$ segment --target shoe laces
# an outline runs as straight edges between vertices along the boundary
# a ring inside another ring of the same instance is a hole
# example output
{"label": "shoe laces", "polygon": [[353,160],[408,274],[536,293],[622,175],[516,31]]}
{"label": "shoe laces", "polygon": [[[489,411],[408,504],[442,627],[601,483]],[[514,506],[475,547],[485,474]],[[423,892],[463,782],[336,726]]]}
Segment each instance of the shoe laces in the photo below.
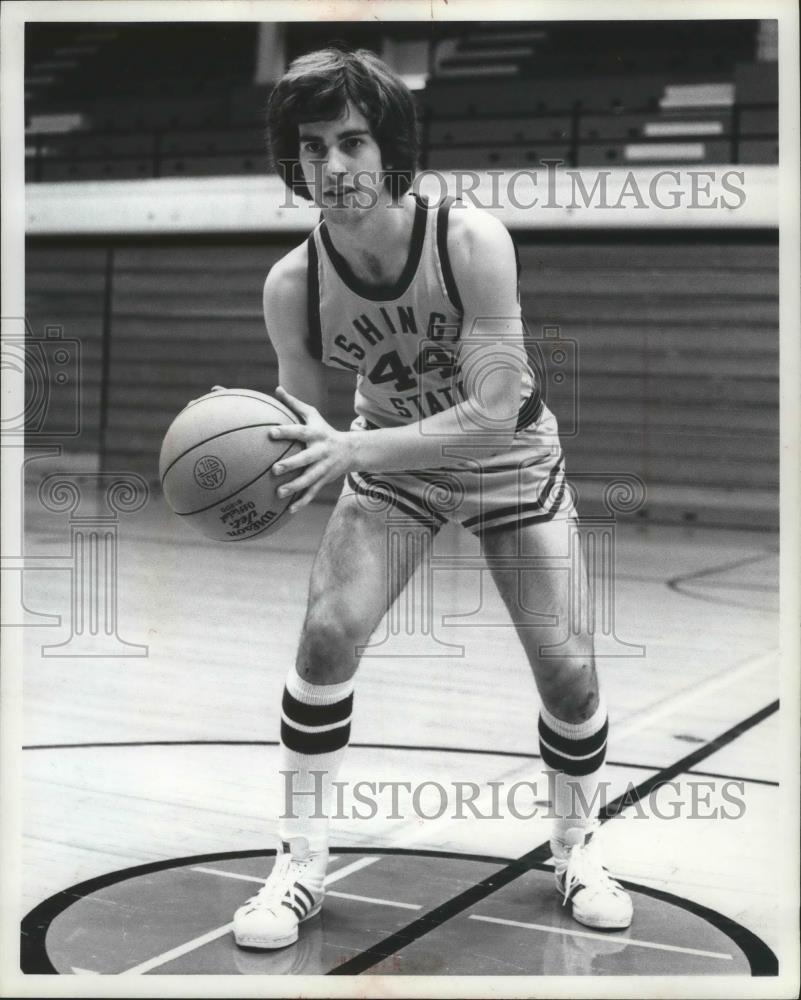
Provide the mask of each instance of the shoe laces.
{"label": "shoe laces", "polygon": [[291,890],[298,877],[303,875],[309,864],[308,860],[297,859],[289,853],[282,853],[277,856],[275,864],[265,883],[254,896],[247,900],[246,907],[279,905],[281,900],[291,894]]}
{"label": "shoe laces", "polygon": [[564,873],[563,906],[566,905],[576,887],[581,886],[590,894],[621,891],[623,887],[609,875],[608,870],[601,864],[596,845],[591,839],[588,843],[572,845],[564,859],[557,859],[557,870]]}

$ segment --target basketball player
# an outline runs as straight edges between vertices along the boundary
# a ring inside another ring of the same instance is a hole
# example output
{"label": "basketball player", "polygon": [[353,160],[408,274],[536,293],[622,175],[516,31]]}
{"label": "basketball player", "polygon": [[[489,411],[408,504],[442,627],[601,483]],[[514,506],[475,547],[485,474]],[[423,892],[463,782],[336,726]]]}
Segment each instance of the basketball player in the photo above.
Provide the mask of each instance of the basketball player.
{"label": "basketball player", "polygon": [[[429,204],[411,191],[418,146],[413,98],[404,84],[371,52],[326,49],[296,59],[270,96],[268,126],[274,159],[285,182],[321,208],[323,217],[307,240],[277,263],[266,278],[263,303],[266,326],[279,360],[280,396],[305,422],[272,430],[276,438],[303,442],[305,449],[275,467],[294,510],[308,504],[326,482],[346,477],[313,565],[308,604],[295,665],[288,671],[282,705],[280,771],[292,782],[294,818],[282,818],[283,849],[264,888],[237,910],[234,919],[235,942],[244,947],[274,949],[296,942],[299,924],[319,911],[324,895],[331,793],[349,738],[358,647],[364,645],[415,569],[413,554],[389,573],[384,518],[376,499],[393,505],[424,533],[434,533],[448,517],[475,534],[516,626],[535,608],[565,624],[570,583],[565,572],[517,572],[508,562],[523,553],[564,559],[575,513],[566,484],[556,421],[537,394],[526,360],[519,301],[516,253],[507,229],[489,213],[456,203]],[[594,666],[591,634],[570,628],[557,656],[541,656],[542,629],[517,627],[542,699],[538,727],[542,759],[552,772],[555,821],[552,839],[556,885],[576,920],[592,928],[621,929],[632,922],[631,898],[600,864],[593,811],[576,807],[576,802],[592,803],[598,790],[609,725]],[[338,432],[323,418],[327,366],[356,372],[355,419],[350,431]],[[435,506],[434,483],[445,484],[457,503]],[[322,771],[322,801],[302,794],[315,789]],[[587,595],[584,569],[577,584]]]}

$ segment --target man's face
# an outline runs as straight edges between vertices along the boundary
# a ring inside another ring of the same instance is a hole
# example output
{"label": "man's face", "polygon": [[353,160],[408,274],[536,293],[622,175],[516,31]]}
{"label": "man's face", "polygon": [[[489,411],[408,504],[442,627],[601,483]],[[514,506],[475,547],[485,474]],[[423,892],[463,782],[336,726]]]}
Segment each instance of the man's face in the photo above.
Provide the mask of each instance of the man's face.
{"label": "man's face", "polygon": [[364,115],[349,101],[345,113],[336,120],[303,123],[299,125],[299,158],[304,179],[318,207],[340,211],[360,211],[375,205],[383,188],[381,152]]}

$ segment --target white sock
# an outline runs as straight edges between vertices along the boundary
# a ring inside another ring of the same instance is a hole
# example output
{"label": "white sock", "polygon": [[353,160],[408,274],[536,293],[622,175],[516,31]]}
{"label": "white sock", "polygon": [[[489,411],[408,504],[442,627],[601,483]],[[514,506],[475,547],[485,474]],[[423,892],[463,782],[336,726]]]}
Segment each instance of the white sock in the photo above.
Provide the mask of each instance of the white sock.
{"label": "white sock", "polygon": [[540,710],[539,729],[540,750],[543,760],[550,772],[550,785],[553,811],[556,816],[553,833],[553,840],[563,841],[567,830],[573,828],[587,830],[595,824],[599,808],[605,803],[603,776],[608,727],[607,710],[602,700],[596,711],[587,721],[575,724],[556,718],[543,705]]}
{"label": "white sock", "polygon": [[283,695],[279,771],[293,773],[281,775],[282,799],[280,829],[282,840],[297,837],[306,837],[313,852],[327,850],[332,783],[336,778],[349,741],[354,680],[328,685],[313,685],[303,680],[293,668],[288,674]]}

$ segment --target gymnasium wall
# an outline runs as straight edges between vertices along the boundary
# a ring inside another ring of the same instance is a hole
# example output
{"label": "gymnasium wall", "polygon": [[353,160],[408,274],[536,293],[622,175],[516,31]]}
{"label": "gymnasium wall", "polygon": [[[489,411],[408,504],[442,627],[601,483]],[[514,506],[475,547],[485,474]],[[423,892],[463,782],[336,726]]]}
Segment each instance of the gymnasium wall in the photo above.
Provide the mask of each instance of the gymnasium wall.
{"label": "gymnasium wall", "polygon": [[[479,176],[478,204],[491,204],[518,242],[523,268],[522,305],[531,337],[558,329],[567,365],[565,383],[546,382],[548,402],[559,418],[570,473],[637,474],[647,487],[643,519],[757,527],[778,524],[778,52],[765,45],[772,22],[719,20],[613,22],[329,23],[273,26],[269,67],[254,25],[164,24],[27,25],[26,34],[26,312],[35,339],[53,332],[80,342],[78,434],[52,438],[65,451],[59,462],[137,471],[155,480],[160,439],[177,410],[214,384],[275,388],[275,360],[260,318],[261,285],[272,263],[303,238],[318,216],[311,206],[286,209],[281,181],[269,174],[264,149],[264,107],[272,80],[288,59],[339,38],[375,49],[415,79],[423,137],[422,164],[456,194],[459,171]],[[555,187],[557,207],[513,207],[486,191],[491,176],[526,174],[555,159],[565,162]],[[71,387],[48,362],[56,341],[43,348],[49,428],[64,431],[75,418]],[[733,208],[707,204],[695,173],[738,172],[747,198]],[[664,171],[681,171],[679,206],[616,198],[631,177],[642,192]],[[351,415],[352,376],[331,371],[333,422],[345,428]],[[600,173],[610,180],[610,205],[574,207],[574,182],[592,190]],[[73,63],[59,61],[65,44],[84,53]]]}
{"label": "gymnasium wall", "polygon": [[[543,327],[557,326],[575,358],[573,386],[548,399],[562,424],[569,472],[632,473],[644,480],[649,500],[637,516],[654,520],[775,528],[778,522],[778,247],[775,230],[715,231],[516,233],[522,264],[522,305],[530,334],[538,339]],[[182,405],[217,384],[273,390],[277,379],[275,359],[261,319],[261,285],[270,266],[299,240],[297,234],[228,237],[218,234],[212,237],[29,238],[26,252],[28,321],[38,337],[53,323],[81,343],[81,434],[68,440],[64,452],[73,462],[100,462],[107,470],[134,470],[155,481],[161,437]],[[331,408],[335,425],[346,428],[352,408],[352,376],[332,372]],[[52,393],[51,420],[69,420],[71,399]]]}

